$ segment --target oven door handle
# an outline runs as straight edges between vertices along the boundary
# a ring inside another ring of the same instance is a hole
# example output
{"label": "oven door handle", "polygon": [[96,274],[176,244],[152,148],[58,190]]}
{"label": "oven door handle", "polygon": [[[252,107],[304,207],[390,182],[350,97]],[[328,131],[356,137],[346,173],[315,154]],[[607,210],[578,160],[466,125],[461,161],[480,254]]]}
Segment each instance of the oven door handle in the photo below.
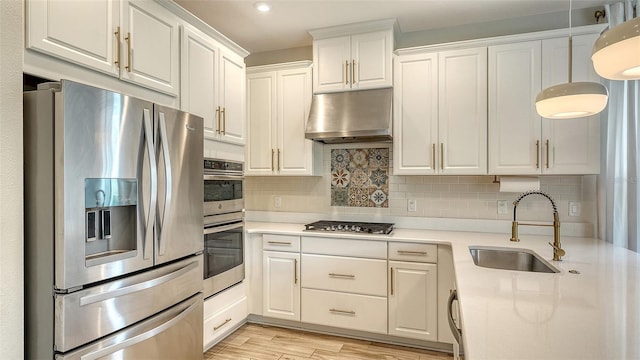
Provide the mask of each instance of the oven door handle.
{"label": "oven door handle", "polygon": [[237,181],[240,180],[240,181],[245,179],[242,175],[204,175],[204,179],[205,181],[226,180],[233,180]]}
{"label": "oven door handle", "polygon": [[244,222],[240,223],[237,223],[225,225],[208,227],[204,229],[204,235],[206,235],[221,232],[243,227],[244,226]]}

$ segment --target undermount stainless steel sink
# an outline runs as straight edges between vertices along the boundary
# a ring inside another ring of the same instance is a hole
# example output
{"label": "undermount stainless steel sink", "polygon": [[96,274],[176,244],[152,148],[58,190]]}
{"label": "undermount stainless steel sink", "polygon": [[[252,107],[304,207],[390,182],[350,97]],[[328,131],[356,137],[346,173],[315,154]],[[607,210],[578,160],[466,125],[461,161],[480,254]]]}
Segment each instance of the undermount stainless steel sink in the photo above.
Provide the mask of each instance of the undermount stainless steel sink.
{"label": "undermount stainless steel sink", "polygon": [[475,265],[482,267],[498,269],[550,273],[556,273],[561,272],[532,251],[524,249],[519,249],[492,247],[471,246],[469,249]]}

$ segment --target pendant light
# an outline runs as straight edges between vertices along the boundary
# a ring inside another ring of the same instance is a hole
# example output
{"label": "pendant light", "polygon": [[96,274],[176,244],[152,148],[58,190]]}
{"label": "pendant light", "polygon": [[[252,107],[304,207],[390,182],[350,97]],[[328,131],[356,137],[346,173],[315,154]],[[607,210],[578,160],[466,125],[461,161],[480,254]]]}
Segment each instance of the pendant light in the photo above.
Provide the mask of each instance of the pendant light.
{"label": "pendant light", "polygon": [[583,117],[597,114],[605,108],[608,98],[608,92],[605,86],[599,83],[591,82],[572,82],[572,47],[571,20],[572,2],[570,0],[569,13],[568,67],[568,83],[555,85],[545,89],[538,94],[536,98],[536,109],[539,115],[546,118],[555,119],[565,119]]}
{"label": "pendant light", "polygon": [[593,50],[592,59],[595,70],[601,77],[613,80],[635,80],[640,79],[640,17],[636,17],[612,28],[606,31],[596,40]]}

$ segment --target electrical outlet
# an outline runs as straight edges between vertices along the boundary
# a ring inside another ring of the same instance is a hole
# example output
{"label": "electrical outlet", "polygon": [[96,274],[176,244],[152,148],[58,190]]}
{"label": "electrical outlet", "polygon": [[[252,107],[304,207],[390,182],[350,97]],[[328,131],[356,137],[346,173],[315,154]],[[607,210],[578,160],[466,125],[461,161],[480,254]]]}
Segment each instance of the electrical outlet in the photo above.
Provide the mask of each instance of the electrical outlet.
{"label": "electrical outlet", "polygon": [[508,214],[508,201],[506,200],[498,200],[497,203],[497,213],[501,215],[505,215]]}
{"label": "electrical outlet", "polygon": [[282,200],[281,196],[274,196],[274,207],[276,208],[280,208],[282,205]]}
{"label": "electrical outlet", "polygon": [[575,217],[579,217],[581,214],[581,203],[579,202],[569,202],[569,216]]}
{"label": "electrical outlet", "polygon": [[417,204],[417,200],[415,199],[409,199],[407,205],[407,211],[410,212],[416,212]]}

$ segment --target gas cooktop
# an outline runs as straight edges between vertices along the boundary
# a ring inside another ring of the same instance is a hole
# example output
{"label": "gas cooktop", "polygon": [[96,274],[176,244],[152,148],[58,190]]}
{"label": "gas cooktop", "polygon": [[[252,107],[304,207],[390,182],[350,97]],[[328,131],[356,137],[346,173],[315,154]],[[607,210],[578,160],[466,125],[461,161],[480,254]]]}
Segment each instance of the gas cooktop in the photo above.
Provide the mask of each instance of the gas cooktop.
{"label": "gas cooktop", "polygon": [[337,232],[362,233],[375,234],[389,234],[392,232],[394,224],[390,223],[359,222],[337,221],[333,221],[321,220],[305,225],[305,231],[314,231]]}

